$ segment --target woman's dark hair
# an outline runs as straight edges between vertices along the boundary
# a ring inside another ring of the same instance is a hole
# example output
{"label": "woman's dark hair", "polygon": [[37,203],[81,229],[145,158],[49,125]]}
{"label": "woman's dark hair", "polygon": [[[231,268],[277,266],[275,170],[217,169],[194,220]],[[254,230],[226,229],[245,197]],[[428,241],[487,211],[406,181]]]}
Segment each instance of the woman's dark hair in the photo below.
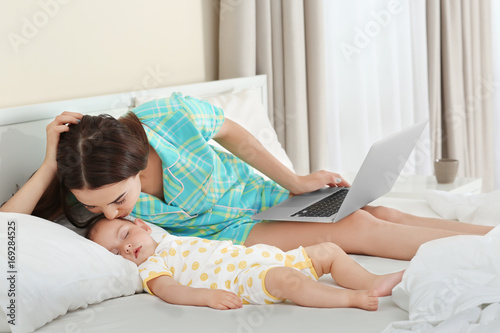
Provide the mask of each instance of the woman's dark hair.
{"label": "woman's dark hair", "polygon": [[[146,168],[149,150],[148,139],[140,121],[134,113],[130,112],[118,120],[109,115],[89,116],[83,116],[79,124],[71,124],[69,131],[61,134],[57,150],[57,179],[53,182],[37,205],[33,214],[47,218],[61,207],[68,220],[77,227],[86,227],[90,221],[83,221],[87,218],[81,216],[83,212],[89,213],[78,204],[71,194],[70,189],[96,189],[103,186],[119,182],[136,175],[142,170]],[[59,199],[59,206],[54,200]],[[49,199],[53,204],[48,204]],[[81,215],[78,219],[76,215]]]}

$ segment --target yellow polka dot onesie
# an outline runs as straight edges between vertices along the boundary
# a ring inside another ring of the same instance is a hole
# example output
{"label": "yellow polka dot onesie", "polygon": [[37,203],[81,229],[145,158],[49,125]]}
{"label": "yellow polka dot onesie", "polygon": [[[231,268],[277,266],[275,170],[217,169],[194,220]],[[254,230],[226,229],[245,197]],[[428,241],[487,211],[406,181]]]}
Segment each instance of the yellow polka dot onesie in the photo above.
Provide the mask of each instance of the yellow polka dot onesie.
{"label": "yellow polka dot onesie", "polygon": [[244,304],[268,304],[280,302],[284,300],[272,296],[267,291],[264,284],[264,279],[268,270],[273,267],[293,267],[312,279],[319,279],[303,247],[286,252],[272,246],[260,244],[248,248],[242,245],[235,245],[230,241],[216,241],[191,237],[178,237],[166,234],[159,243],[154,254],[138,267],[145,291],[152,293],[146,285],[149,280],[164,275],[170,276],[180,284],[197,288],[204,288],[221,289],[234,292],[241,298]]}

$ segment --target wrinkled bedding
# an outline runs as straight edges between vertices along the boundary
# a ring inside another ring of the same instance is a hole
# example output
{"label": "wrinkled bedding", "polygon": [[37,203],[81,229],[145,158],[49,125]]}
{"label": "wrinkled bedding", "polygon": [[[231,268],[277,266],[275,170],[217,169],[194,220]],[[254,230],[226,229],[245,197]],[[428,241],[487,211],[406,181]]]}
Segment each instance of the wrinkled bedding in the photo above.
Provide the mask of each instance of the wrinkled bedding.
{"label": "wrinkled bedding", "polygon": [[409,320],[394,322],[385,329],[383,333],[422,332],[500,332],[500,227],[496,227],[485,236],[458,236],[432,241],[421,246],[419,250],[408,266],[401,283],[397,285],[393,291],[393,300],[396,304],[409,313]]}
{"label": "wrinkled bedding", "polygon": [[456,193],[434,190],[429,190],[424,195],[425,199],[431,208],[441,217],[447,219],[452,219],[464,222],[483,225],[498,225],[500,222],[500,191],[496,191],[478,194],[472,193]]}

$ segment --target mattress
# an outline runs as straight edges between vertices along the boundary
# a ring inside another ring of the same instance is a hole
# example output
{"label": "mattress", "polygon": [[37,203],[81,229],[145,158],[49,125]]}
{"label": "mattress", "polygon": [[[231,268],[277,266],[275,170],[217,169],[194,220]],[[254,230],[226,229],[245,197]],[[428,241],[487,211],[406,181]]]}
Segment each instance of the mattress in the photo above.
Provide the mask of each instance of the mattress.
{"label": "mattress", "polygon": [[[224,311],[201,307],[173,305],[164,302],[156,297],[144,293],[109,300],[75,311],[69,312],[40,328],[35,332],[107,332],[111,333],[148,331],[164,327],[174,330],[212,332],[265,332],[288,331],[292,332],[309,331],[312,327],[326,329],[331,332],[342,332],[369,333],[380,332],[392,322],[408,320],[408,313],[393,302],[391,296],[380,298],[379,310],[373,312],[357,309],[322,309],[301,307],[289,302],[272,305],[246,305],[241,309]],[[377,200],[372,204],[397,208],[407,212],[424,216],[437,217],[424,200],[411,199],[388,196]],[[383,274],[405,269],[409,262],[405,261],[359,255],[351,255],[357,262],[370,271],[377,274]],[[334,287],[338,287],[331,277],[325,275],[319,280]]]}
{"label": "mattress", "polygon": [[[374,312],[357,309],[321,309],[301,307],[289,302],[273,305],[245,305],[242,309],[222,311],[203,307],[172,305],[165,302],[156,297],[143,293],[109,300],[88,307],[88,308],[70,312],[39,329],[35,332],[105,332],[109,333],[128,332],[146,332],[165,327],[172,331],[201,332],[275,332],[279,331],[302,332],[310,331],[313,322],[315,328],[324,328],[331,332],[346,332],[367,333],[380,332],[393,321],[408,320],[408,313],[397,306],[390,297],[381,297],[379,310]],[[405,269],[407,261],[395,260],[363,256],[352,256],[370,271],[378,273],[390,272]],[[335,286],[331,277],[322,277],[319,281]]]}

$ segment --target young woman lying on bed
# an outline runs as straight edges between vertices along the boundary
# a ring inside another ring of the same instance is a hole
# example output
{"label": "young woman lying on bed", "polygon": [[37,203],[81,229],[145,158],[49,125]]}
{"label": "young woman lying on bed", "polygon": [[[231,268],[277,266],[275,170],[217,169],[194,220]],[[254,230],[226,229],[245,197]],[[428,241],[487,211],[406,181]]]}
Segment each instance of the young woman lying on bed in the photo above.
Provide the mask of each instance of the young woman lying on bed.
{"label": "young woman lying on bed", "polygon": [[[109,116],[84,116],[78,113],[64,112],[47,126],[47,147],[45,160],[33,176],[0,210],[5,211],[32,214],[51,219],[63,212],[72,223],[78,226],[85,226],[86,222],[77,219],[71,211],[79,203],[92,213],[104,213],[109,220],[129,215],[149,221],[178,236],[195,236],[219,240],[231,240],[236,244],[253,245],[259,243],[274,245],[285,251],[302,246],[308,246],[325,242],[337,243],[345,252],[408,260],[412,258],[421,244],[433,239],[462,234],[485,234],[492,228],[453,221],[413,216],[390,208],[367,206],[336,223],[260,222],[250,219],[254,213],[280,202],[292,194],[298,194],[316,190],[324,186],[346,186],[350,185],[338,174],[326,171],[319,171],[303,176],[296,175],[277,160],[246,130],[234,122],[225,118],[222,110],[198,99],[175,94],[169,98],[151,101],[136,108],[125,116],[117,120]],[[212,138],[235,155],[228,154],[213,147],[207,143]],[[259,170],[273,180],[265,180],[254,172],[250,166]],[[72,193],[78,202],[69,199]]]}

